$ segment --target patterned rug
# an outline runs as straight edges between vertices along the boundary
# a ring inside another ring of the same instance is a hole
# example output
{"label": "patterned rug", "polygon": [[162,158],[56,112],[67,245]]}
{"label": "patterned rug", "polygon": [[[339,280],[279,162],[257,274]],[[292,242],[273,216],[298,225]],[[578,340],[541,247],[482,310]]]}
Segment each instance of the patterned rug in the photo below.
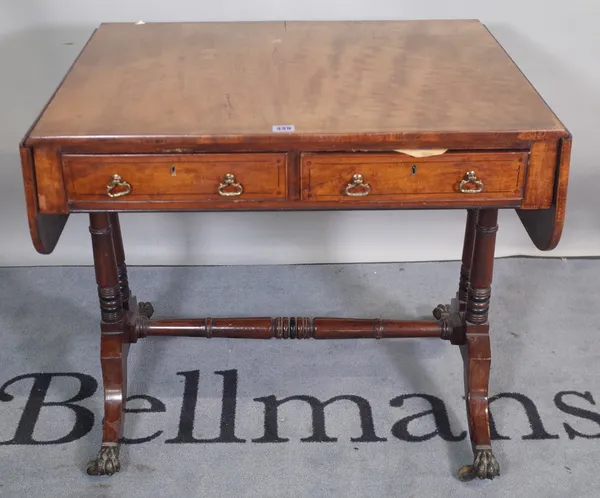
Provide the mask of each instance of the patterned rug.
{"label": "patterned rug", "polygon": [[[132,346],[129,361],[129,387],[121,472],[110,478],[95,478],[85,475],[86,461],[96,453],[101,437],[102,409],[98,315],[92,268],[0,268],[0,496],[122,497],[175,496],[232,497],[443,497],[484,496],[597,497],[599,488],[600,418],[599,322],[600,262],[593,260],[504,259],[496,262],[491,317],[493,358],[491,387],[492,442],[502,475],[493,481],[458,482],[455,471],[472,460],[463,397],[462,362],[457,348],[437,339],[327,341],[299,340],[145,339]],[[139,299],[152,301],[159,316],[354,316],[396,318],[427,318],[435,304],[448,301],[456,289],[460,265],[452,263],[174,268],[130,268],[130,281]]]}

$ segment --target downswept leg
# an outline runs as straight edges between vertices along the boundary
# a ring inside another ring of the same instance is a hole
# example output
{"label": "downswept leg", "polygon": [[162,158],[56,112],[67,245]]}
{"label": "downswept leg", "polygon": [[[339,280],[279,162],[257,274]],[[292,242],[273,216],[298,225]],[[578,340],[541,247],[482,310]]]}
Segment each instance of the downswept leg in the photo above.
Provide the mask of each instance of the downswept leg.
{"label": "downswept leg", "polygon": [[470,480],[476,477],[491,479],[499,475],[500,471],[498,463],[492,452],[490,433],[488,403],[488,389],[491,359],[488,316],[493,269],[498,209],[486,209],[480,211],[476,224],[473,257],[471,267],[466,307],[466,344],[460,345],[464,365],[466,400],[470,437],[474,453],[474,464],[462,467],[459,471],[459,479]]}

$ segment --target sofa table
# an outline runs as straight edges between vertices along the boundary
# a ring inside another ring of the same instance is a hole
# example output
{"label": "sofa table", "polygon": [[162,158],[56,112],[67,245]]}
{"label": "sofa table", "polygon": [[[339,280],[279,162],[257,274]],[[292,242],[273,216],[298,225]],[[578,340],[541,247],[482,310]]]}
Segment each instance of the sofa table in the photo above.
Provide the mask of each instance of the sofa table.
{"label": "sofa table", "polygon": [[[488,385],[491,359],[488,316],[499,208],[515,209],[534,244],[541,250],[552,250],[560,239],[564,218],[572,137],[490,33],[479,21],[180,23],[102,24],[94,33],[20,146],[31,237],[40,254],[53,251],[70,213],[88,213],[101,313],[101,358],[105,408],[101,449],[87,469],[90,475],[110,475],[120,470],[119,447],[123,426],[128,346],[147,336],[181,336],[259,339],[318,339],[439,337],[459,346],[464,360],[466,408],[474,461],[459,471],[460,479],[493,478],[500,472],[491,447],[488,411]],[[438,305],[429,321],[294,317],[262,318],[152,319],[152,304],[136,302],[129,286],[118,213],[160,211],[363,210],[361,209],[466,209],[467,218],[457,296],[452,305]]]}

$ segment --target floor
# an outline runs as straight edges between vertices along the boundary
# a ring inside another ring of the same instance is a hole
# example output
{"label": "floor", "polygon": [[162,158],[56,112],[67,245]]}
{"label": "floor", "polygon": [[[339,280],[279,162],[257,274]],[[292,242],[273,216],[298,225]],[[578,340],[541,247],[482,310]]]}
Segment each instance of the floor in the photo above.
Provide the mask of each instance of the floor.
{"label": "floor", "polygon": [[[457,348],[437,339],[328,341],[298,340],[144,339],[132,347],[129,359],[129,401],[121,472],[111,478],[90,478],[84,473],[86,461],[96,453],[101,434],[102,396],[98,349],[98,314],[93,269],[86,267],[0,268],[0,496],[126,497],[170,496],[237,497],[467,497],[472,496],[501,497],[597,497],[600,484],[600,351],[599,260],[574,260],[515,258],[497,260],[491,311],[493,360],[491,384],[494,450],[501,467],[501,476],[493,481],[458,482],[455,471],[471,460],[462,389],[462,364]],[[448,263],[226,267],[180,267],[130,268],[130,281],[139,299],[153,301],[158,316],[350,316],[411,318],[428,317],[436,304],[449,301],[456,289],[460,265]]]}

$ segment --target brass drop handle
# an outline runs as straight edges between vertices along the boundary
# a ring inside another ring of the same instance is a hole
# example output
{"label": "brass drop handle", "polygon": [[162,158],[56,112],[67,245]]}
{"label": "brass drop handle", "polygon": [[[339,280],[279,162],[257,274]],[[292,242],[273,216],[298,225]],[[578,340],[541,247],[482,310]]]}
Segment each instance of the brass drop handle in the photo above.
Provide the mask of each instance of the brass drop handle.
{"label": "brass drop handle", "polygon": [[[368,196],[371,190],[371,186],[367,183],[364,183],[364,179],[362,174],[354,174],[352,178],[352,182],[347,184],[345,188],[345,194],[348,196],[355,196],[353,197],[362,196]],[[354,189],[360,189],[355,191]]]}
{"label": "brass drop handle", "polygon": [[[465,193],[479,193],[483,191],[484,185],[482,181],[478,179],[474,171],[466,172],[464,179],[460,182],[459,187],[460,192]],[[472,184],[476,186],[476,188],[466,188],[464,187],[469,184]]]}
{"label": "brass drop handle", "polygon": [[[119,174],[114,174],[111,179],[110,183],[106,186],[106,192],[109,197],[114,198],[122,197],[127,195],[131,192],[132,188],[131,184],[127,183]],[[117,189],[121,189],[121,188],[125,190],[114,191]]]}
{"label": "brass drop handle", "polygon": [[[242,194],[244,190],[243,186],[239,183],[237,183],[234,175],[229,173],[224,175],[223,182],[218,185],[218,191],[219,195],[224,196],[238,196]],[[223,190],[229,187],[236,189],[232,191]]]}

